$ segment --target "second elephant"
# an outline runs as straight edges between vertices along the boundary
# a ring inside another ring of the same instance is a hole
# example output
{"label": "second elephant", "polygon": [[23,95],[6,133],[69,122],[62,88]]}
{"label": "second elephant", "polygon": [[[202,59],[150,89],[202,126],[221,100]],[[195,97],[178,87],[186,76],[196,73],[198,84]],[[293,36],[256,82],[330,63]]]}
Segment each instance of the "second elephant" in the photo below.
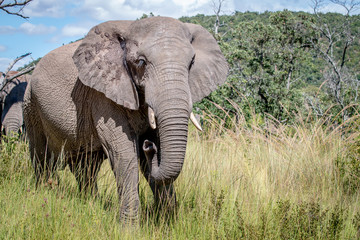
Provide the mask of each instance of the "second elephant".
{"label": "second elephant", "polygon": [[[29,75],[23,75],[18,77],[17,77],[6,84],[4,88],[0,91],[1,109],[1,134],[5,134],[9,136],[9,135],[18,133],[22,131],[24,123],[23,118],[23,103],[25,90],[28,84],[29,79]],[[6,77],[9,78],[13,76],[19,72],[15,71],[10,71]]]}

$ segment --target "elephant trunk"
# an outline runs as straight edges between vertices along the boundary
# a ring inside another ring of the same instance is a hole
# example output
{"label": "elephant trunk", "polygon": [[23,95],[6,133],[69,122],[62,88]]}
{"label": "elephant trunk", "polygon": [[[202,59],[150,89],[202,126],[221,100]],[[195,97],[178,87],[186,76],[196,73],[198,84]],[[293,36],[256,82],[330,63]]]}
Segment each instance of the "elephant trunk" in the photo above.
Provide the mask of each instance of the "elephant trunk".
{"label": "elephant trunk", "polygon": [[[155,111],[159,141],[159,146],[155,146],[155,153],[153,150],[152,154],[144,154],[147,155],[150,170],[150,177],[158,184],[162,183],[167,185],[174,181],[178,176],[182,168],[185,156],[187,142],[188,124],[191,106],[190,91],[187,81],[187,76],[182,76],[177,73],[177,77],[173,77],[171,80],[166,79],[162,82],[162,86],[155,104],[156,107]],[[144,144],[144,150],[146,149],[145,142]],[[151,148],[153,146],[147,145]]]}
{"label": "elephant trunk", "polygon": [[13,136],[13,135],[18,133],[19,129],[21,128],[21,124],[19,120],[19,119],[7,117],[3,122],[3,127],[7,136]]}
{"label": "elephant trunk", "polygon": [[13,88],[11,92],[6,98],[4,103],[4,107],[2,110],[2,117],[1,119],[2,125],[5,131],[5,134],[9,136],[13,136],[17,134],[21,128],[23,124],[23,104],[22,99],[17,98],[17,95],[21,95],[21,91],[19,94],[19,89],[15,89]]}
{"label": "elephant trunk", "polygon": [[166,185],[175,180],[178,176],[182,168],[185,156],[186,150],[187,140],[188,120],[187,113],[182,117],[170,117],[166,119],[162,119],[162,123],[159,124],[160,152],[159,151],[160,160],[153,159],[151,169],[151,177],[157,182],[164,182]]}

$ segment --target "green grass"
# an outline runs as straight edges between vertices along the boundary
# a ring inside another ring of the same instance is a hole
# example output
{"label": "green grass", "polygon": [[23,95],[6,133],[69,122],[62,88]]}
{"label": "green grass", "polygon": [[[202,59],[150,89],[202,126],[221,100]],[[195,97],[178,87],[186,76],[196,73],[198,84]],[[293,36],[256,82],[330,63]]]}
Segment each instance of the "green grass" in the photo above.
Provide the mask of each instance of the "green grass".
{"label": "green grass", "polygon": [[321,120],[310,125],[300,122],[289,127],[275,122],[268,122],[267,127],[249,126],[244,123],[236,123],[231,131],[224,129],[219,125],[201,134],[190,127],[186,160],[181,174],[175,183],[178,203],[175,213],[171,216],[154,211],[152,192],[142,176],[139,189],[141,201],[140,227],[122,228],[118,218],[118,208],[115,181],[107,160],[103,165],[99,175],[99,198],[85,197],[80,195],[74,178],[68,169],[59,172],[60,184],[45,184],[35,190],[35,182],[26,142],[9,139],[1,144],[0,159],[0,239],[355,239],[360,237],[360,169],[359,158],[360,140],[356,133],[349,132],[345,126],[336,127]]}

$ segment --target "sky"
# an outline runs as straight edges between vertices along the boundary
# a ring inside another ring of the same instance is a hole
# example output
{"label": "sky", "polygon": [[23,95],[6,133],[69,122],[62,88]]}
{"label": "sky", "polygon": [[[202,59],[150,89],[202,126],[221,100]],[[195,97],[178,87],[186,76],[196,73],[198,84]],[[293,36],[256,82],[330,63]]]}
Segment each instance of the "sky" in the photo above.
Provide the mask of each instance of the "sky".
{"label": "sky", "polygon": [[[32,52],[31,56],[20,61],[15,65],[15,69],[31,61],[43,56],[52,50],[60,46],[84,37],[90,29],[92,27],[102,22],[110,20],[135,20],[141,17],[144,13],[148,15],[151,11],[155,16],[166,16],[176,18],[183,16],[194,16],[197,14],[214,15],[212,1],[218,2],[218,0],[76,0],[34,0],[24,8],[23,13],[29,19],[24,19],[17,16],[7,14],[3,11],[0,11],[0,71],[5,71],[11,61],[17,57],[29,52]],[[249,11],[263,12],[266,11],[280,11],[286,9],[293,11],[301,11],[312,12],[312,0],[225,0],[222,10],[222,14],[232,14],[236,11],[242,12]],[[5,0],[5,3],[11,1]]]}

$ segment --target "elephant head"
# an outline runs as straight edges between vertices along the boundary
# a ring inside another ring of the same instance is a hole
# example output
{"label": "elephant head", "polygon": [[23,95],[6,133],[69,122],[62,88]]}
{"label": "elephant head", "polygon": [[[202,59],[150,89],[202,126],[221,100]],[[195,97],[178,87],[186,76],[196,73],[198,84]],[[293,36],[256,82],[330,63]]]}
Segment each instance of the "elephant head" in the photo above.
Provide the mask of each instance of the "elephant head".
{"label": "elephant head", "polygon": [[209,94],[227,79],[228,65],[216,41],[209,32],[199,25],[183,23],[175,19],[163,17],[153,17],[135,21],[112,21],[103,23],[91,29],[73,55],[73,60],[78,69],[80,81],[85,85],[95,89],[117,104],[134,111],[142,111],[149,116],[150,126],[156,130],[159,141],[157,162],[151,169],[151,178],[156,182],[162,182],[169,183],[175,180],[181,171],[185,155],[187,141],[188,121],[191,114],[193,104]]}
{"label": "elephant head", "polygon": [[[1,128],[2,132],[4,131],[6,135],[10,135],[14,133],[17,133],[22,130],[23,124],[23,101],[25,90],[27,86],[28,82],[28,75],[22,75],[10,81],[4,85],[0,92],[1,108]],[[10,71],[5,78],[4,81],[18,73],[17,71]]]}

